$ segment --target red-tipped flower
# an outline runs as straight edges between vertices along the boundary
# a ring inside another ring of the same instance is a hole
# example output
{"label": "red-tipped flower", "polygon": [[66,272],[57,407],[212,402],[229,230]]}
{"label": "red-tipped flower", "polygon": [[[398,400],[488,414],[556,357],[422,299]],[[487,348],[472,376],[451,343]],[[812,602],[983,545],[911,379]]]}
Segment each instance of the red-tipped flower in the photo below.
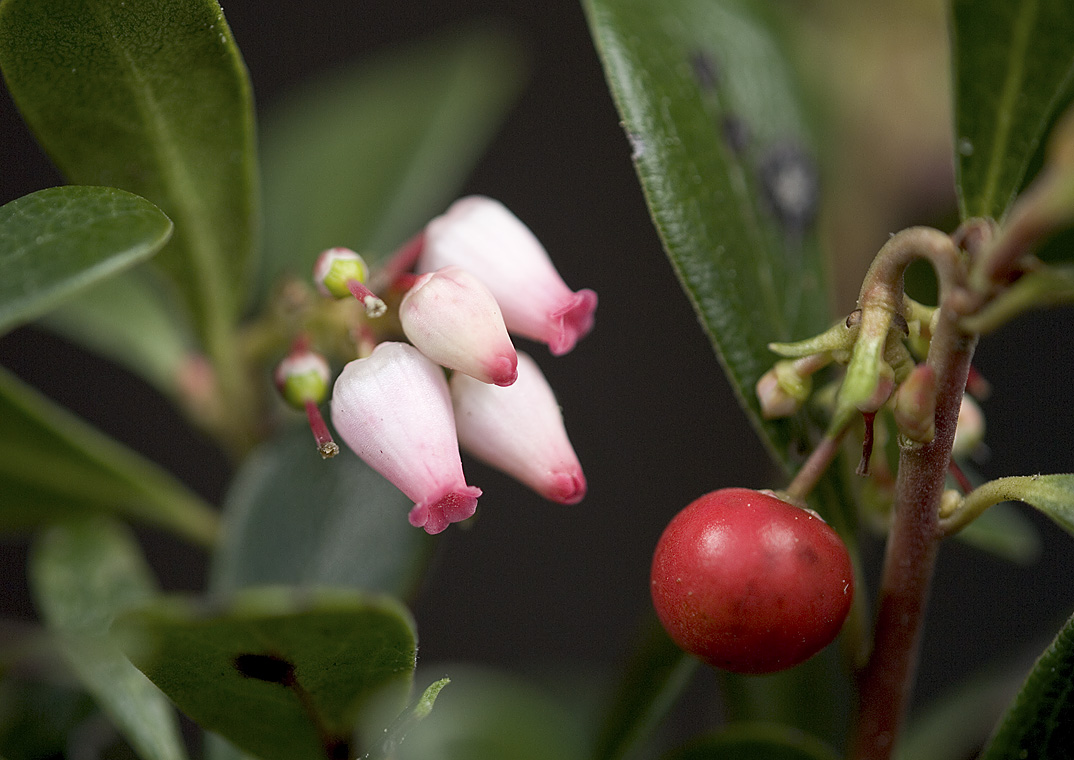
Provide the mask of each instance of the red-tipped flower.
{"label": "red-tipped flower", "polygon": [[442,369],[408,343],[386,342],[377,346],[369,357],[348,363],[336,381],[331,402],[332,419],[337,431],[356,454],[415,502],[409,516],[411,524],[433,534],[441,532],[451,523],[467,519],[474,514],[481,490],[466,484],[462,469],[448,385]]}
{"label": "red-tipped flower", "polygon": [[597,297],[592,290],[571,291],[563,281],[542,245],[528,228],[499,202],[480,196],[471,196],[455,202],[446,213],[430,222],[424,230],[423,248],[417,264],[418,272],[431,272],[447,266],[459,266],[479,278],[490,290],[499,304],[508,330],[518,335],[546,343],[554,355],[566,354],[593,326]]}
{"label": "red-tipped flower", "polygon": [[550,500],[566,504],[578,503],[586,495],[586,481],[581,467],[565,431],[561,413],[552,391],[536,363],[526,354],[518,353],[518,379],[509,387],[497,387],[482,383],[467,375],[456,373],[451,380],[451,390],[460,445],[473,455],[517,479]]}
{"label": "red-tipped flower", "polygon": [[506,386],[514,382],[517,375],[517,356],[495,298],[477,278],[458,267],[451,266],[421,276],[403,298],[399,310],[400,321],[404,332],[413,345],[439,364],[466,374],[484,383]]}

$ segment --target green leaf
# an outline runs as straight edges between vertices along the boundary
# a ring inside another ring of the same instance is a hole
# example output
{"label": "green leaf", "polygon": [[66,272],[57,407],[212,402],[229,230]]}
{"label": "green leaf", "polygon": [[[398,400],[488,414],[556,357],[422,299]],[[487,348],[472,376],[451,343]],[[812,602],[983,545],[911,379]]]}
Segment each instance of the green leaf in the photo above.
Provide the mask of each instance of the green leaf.
{"label": "green leaf", "polygon": [[546,760],[579,760],[584,757],[586,745],[583,726],[577,716],[554,700],[542,689],[515,676],[463,666],[450,666],[451,686],[440,695],[431,714],[409,733],[396,750],[395,760]]}
{"label": "green leaf", "polygon": [[172,223],[159,209],[144,199],[114,188],[69,186],[44,190],[25,196],[0,207],[0,333],[41,315],[81,290],[157,252],[167,242],[172,230]]}
{"label": "green leaf", "polygon": [[1012,757],[1021,760],[1061,760],[1070,756],[1070,750],[1074,745],[1074,615],[1066,623],[1053,642],[1037,661],[1020,692],[1004,718],[980,760],[1007,760]]}
{"label": "green leaf", "polygon": [[211,585],[215,591],[226,592],[250,586],[272,584],[346,586],[404,596],[415,587],[433,541],[425,532],[411,527],[406,517],[412,502],[344,446],[335,458],[322,460],[307,427],[293,429],[264,446],[248,459],[231,486],[225,501],[223,543],[214,556]]}
{"label": "green leaf", "polygon": [[5,495],[0,506],[0,531],[27,529],[70,517],[105,512],[156,524],[199,542],[210,543],[215,539],[218,519],[215,512],[186,487],[160,467],[108,437],[0,368],[0,491]]}
{"label": "green leaf", "polygon": [[645,634],[640,646],[636,649],[622,679],[616,688],[610,708],[604,718],[593,755],[594,760],[615,760],[637,756],[662,718],[666,715],[691,680],[698,667],[699,661],[683,652],[668,636],[655,617],[651,616],[647,621]]}
{"label": "green leaf", "polygon": [[201,603],[179,599],[164,600],[126,614],[114,625],[132,661],[192,719],[242,749],[265,760],[315,760],[343,756],[360,715],[367,709],[383,708],[380,703],[396,702],[396,712],[405,702],[417,653],[413,623],[407,610],[390,598],[330,589],[299,591],[282,588],[260,588],[239,592],[227,601]]}
{"label": "green leaf", "polygon": [[1074,6],[1067,0],[955,0],[952,5],[952,56],[955,86],[956,158],[961,216],[990,216],[998,219],[1004,217],[1024,179],[1029,165],[1050,121],[1074,94]]}
{"label": "green leaf", "polygon": [[953,533],[980,519],[987,509],[1005,501],[1021,501],[1038,509],[1069,533],[1074,536],[1074,474],[1054,474],[1050,475],[1018,476],[1001,478],[982,484],[968,494],[961,505],[950,517],[941,520],[941,527],[948,533]]}
{"label": "green leaf", "polygon": [[58,525],[41,536],[30,563],[30,575],[37,605],[47,625],[59,635],[61,650],[83,684],[144,760],[181,760],[186,757],[175,712],[168,700],[129,661],[107,634],[114,615],[153,596],[156,584],[137,544],[127,531],[105,520]]}
{"label": "green leaf", "polygon": [[68,736],[95,713],[95,706],[85,692],[70,683],[56,683],[31,677],[5,676],[0,681],[0,752],[3,756],[18,759],[29,758],[62,757],[67,746]]}
{"label": "green leaf", "polygon": [[703,737],[682,748],[671,752],[664,756],[663,760],[836,760],[837,756],[832,749],[816,738],[796,729],[778,724],[735,724],[715,734]]}
{"label": "green leaf", "polygon": [[327,247],[346,246],[362,252],[371,265],[387,255],[445,209],[464,181],[520,88],[522,67],[519,54],[508,40],[484,30],[462,32],[457,29],[431,40],[382,54],[353,68],[305,86],[265,118],[262,143],[266,230],[266,253],[260,283],[262,297],[286,273],[308,280],[317,254]]}
{"label": "green leaf", "polygon": [[242,307],[255,245],[257,187],[252,96],[246,71],[220,8],[214,0],[157,0],[151,4],[109,0],[4,0],[0,6],[0,66],[18,108],[44,148],[71,182],[116,186],[140,194],[158,205],[175,223],[175,237],[157,260],[180,287],[186,304],[210,346],[230,326]]}
{"label": "green leaf", "polygon": [[151,270],[140,267],[110,278],[72,297],[44,319],[44,326],[69,340],[110,359],[142,378],[170,397],[177,397],[180,392],[181,373],[196,351],[194,337],[179,308]]}
{"label": "green leaf", "polygon": [[814,150],[789,66],[771,23],[751,3],[734,0],[586,0],[590,24],[625,128],[648,205],[667,252],[746,410],[777,459],[787,465],[792,450],[807,441],[800,421],[762,421],[754,390],[755,383],[777,358],[766,348],[769,342],[803,339],[828,327],[827,286],[814,222],[819,198]]}

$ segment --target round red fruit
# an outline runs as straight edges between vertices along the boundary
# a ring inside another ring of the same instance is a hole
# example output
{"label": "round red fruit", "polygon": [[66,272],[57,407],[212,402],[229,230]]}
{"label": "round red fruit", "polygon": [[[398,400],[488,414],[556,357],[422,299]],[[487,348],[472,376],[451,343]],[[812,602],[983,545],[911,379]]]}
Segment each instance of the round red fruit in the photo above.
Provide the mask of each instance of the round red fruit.
{"label": "round red fruit", "polygon": [[739,673],[768,673],[788,668],[806,660],[829,644],[840,631],[853,599],[853,574],[849,555],[840,537],[817,515],[762,492],[740,488],[713,491],[690,504],[669,523],[657,545],[651,570],[651,591],[656,612],[669,635],[681,648],[714,666]]}

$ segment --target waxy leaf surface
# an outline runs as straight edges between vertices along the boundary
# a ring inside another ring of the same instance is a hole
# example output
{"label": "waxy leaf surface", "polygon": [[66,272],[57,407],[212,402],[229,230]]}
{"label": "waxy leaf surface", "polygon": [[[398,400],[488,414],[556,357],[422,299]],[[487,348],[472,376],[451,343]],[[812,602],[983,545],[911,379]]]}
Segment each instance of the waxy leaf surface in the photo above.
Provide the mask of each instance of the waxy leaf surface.
{"label": "waxy leaf surface", "polygon": [[116,0],[5,0],[0,6],[0,67],[19,110],[46,151],[72,183],[115,186],[142,195],[160,207],[175,223],[175,236],[157,261],[178,285],[199,332],[212,342],[239,313],[250,276],[258,220],[253,105],[247,73],[216,0],[155,0],[151,3]]}
{"label": "waxy leaf surface", "polygon": [[172,223],[159,209],[145,199],[114,188],[102,187],[67,186],[38,191],[0,207],[0,333],[39,316],[91,285],[151,256],[164,246],[172,231]]}
{"label": "waxy leaf surface", "polygon": [[805,441],[801,421],[762,421],[753,386],[777,357],[766,348],[769,342],[803,339],[828,327],[827,285],[814,225],[821,196],[813,143],[796,92],[791,69],[770,23],[752,4],[732,0],[587,0],[586,8],[608,80],[633,151],[633,158],[650,210],[667,253],[745,408],[778,460],[786,465],[794,448]]}
{"label": "waxy leaf surface", "polygon": [[1026,173],[1050,122],[1074,95],[1074,5],[1067,0],[955,0],[952,4],[952,57],[955,98],[956,161],[960,208],[963,217],[986,216],[1003,218],[1026,177]]}
{"label": "waxy leaf surface", "polygon": [[154,463],[103,434],[0,368],[0,491],[5,495],[0,503],[0,531],[24,530],[71,517],[99,513],[114,514],[160,525],[206,545],[215,539],[218,517],[199,497]]}
{"label": "waxy leaf surface", "polygon": [[143,603],[156,593],[155,582],[135,540],[119,526],[102,519],[67,523],[48,530],[37,542],[30,566],[30,575],[37,605],[48,627],[59,636],[61,650],[81,681],[143,760],[182,760],[186,755],[174,709],[165,696],[136,669],[107,634],[114,615],[135,604]]}
{"label": "waxy leaf surface", "polygon": [[306,426],[290,431],[263,446],[243,465],[224,502],[224,541],[214,557],[211,586],[214,591],[227,592],[254,585],[283,584],[300,586],[323,585],[344,586],[405,596],[414,588],[431,545],[430,536],[408,524],[407,514],[413,502],[345,447],[331,460],[322,459]]}
{"label": "waxy leaf surface", "polygon": [[416,656],[415,632],[408,612],[391,598],[330,589],[298,592],[292,589],[263,587],[234,594],[227,603],[166,599],[123,615],[114,627],[132,661],[186,713],[200,725],[262,760],[320,760],[346,746],[365,708],[395,714],[405,705]]}

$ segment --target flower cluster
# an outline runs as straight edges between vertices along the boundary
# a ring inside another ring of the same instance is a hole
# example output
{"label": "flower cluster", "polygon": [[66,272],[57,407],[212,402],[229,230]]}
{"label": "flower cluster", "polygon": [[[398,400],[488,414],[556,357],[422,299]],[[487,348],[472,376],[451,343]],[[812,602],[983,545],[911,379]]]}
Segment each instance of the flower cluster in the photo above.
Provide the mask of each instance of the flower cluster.
{"label": "flower cluster", "polygon": [[[587,481],[565,431],[560,410],[549,384],[532,358],[515,350],[510,334],[545,343],[553,355],[564,355],[592,328],[597,298],[593,290],[570,291],[540,243],[527,227],[497,201],[478,196],[461,199],[434,221],[386,269],[395,283],[405,283],[405,292],[398,306],[398,323],[406,340],[385,340],[366,355],[347,364],[334,383],[330,412],[335,429],[351,449],[414,502],[408,520],[432,535],[474,514],[481,491],[465,482],[459,447],[526,484],[546,498],[564,504],[578,503],[585,494]],[[353,295],[363,303],[368,317],[380,317],[383,302],[365,284],[368,271],[358,255],[338,247],[322,253],[314,272],[321,292],[338,298]]]}

